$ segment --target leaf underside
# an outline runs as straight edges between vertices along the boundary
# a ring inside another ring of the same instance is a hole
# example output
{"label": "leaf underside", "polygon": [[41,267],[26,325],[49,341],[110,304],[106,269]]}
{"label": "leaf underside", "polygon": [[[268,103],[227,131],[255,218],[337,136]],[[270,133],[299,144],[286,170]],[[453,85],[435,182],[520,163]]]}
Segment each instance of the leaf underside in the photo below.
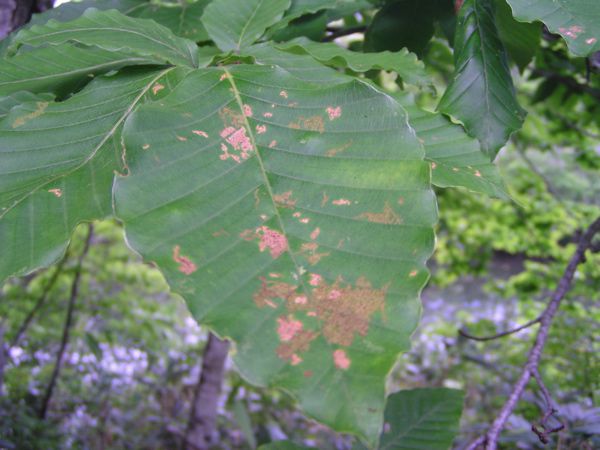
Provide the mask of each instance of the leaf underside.
{"label": "leaf underside", "polygon": [[436,219],[435,199],[429,181],[430,169],[404,111],[395,101],[357,80],[327,86],[301,81],[281,68],[239,65],[234,67],[193,71],[167,98],[140,107],[126,123],[124,134],[130,175],[116,179],[115,208],[126,229],[127,240],[134,249],[160,267],[172,288],[185,298],[194,317],[217,333],[236,342],[235,362],[246,379],[258,385],[280,387],[294,394],[308,414],[338,430],[357,434],[374,444],[382,424],[386,377],[399,352],[406,350],[420,312],[418,294],[428,276],[425,264],[433,249],[433,225]]}
{"label": "leaf underside", "polygon": [[460,10],[455,40],[455,75],[439,103],[438,110],[460,120],[469,134],[479,140],[483,151],[493,160],[500,149],[506,142],[512,133],[520,128],[524,120],[525,112],[518,104],[503,45],[498,36],[494,20],[492,0],[466,0]]}

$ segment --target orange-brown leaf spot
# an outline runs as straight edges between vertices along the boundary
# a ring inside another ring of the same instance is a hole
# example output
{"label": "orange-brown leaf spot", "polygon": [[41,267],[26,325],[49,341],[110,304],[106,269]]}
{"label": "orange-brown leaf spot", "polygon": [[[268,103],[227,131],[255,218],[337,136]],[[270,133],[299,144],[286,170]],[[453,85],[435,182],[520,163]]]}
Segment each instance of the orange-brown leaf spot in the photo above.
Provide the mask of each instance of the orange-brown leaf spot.
{"label": "orange-brown leaf spot", "polygon": [[368,332],[371,316],[376,312],[384,312],[387,285],[381,289],[375,289],[364,277],[357,280],[354,286],[343,282],[340,276],[333,284],[326,283],[319,274],[311,274],[310,286],[314,286],[305,303],[287,302],[288,310],[293,312],[304,311],[311,316],[317,317],[322,323],[321,328],[323,336],[331,343],[346,346],[350,346],[356,334],[366,336]]}
{"label": "orange-brown leaf spot", "polygon": [[259,239],[259,250],[262,252],[268,249],[271,255],[274,259],[278,258],[281,254],[288,250],[288,242],[286,237],[281,233],[266,226],[261,226],[254,230],[244,230],[239,236],[248,241],[256,239]]}
{"label": "orange-brown leaf spot", "polygon": [[386,201],[382,212],[378,213],[366,212],[355,217],[361,219],[365,219],[370,222],[376,223],[387,224],[402,224],[402,219],[393,209]]}
{"label": "orange-brown leaf spot", "polygon": [[253,295],[253,299],[256,305],[260,308],[267,307],[277,308],[276,299],[281,299],[287,302],[290,302],[292,298],[297,297],[296,290],[297,290],[297,286],[287,283],[279,281],[271,280],[261,277],[261,288]]}
{"label": "orange-brown leaf spot", "polygon": [[320,133],[324,133],[324,122],[322,116],[317,115],[306,118],[302,116],[300,116],[297,121],[288,123],[288,126],[293,129],[298,129],[311,131],[315,131]]}
{"label": "orange-brown leaf spot", "polygon": [[295,333],[293,337],[289,341],[281,342],[276,351],[277,354],[281,359],[290,361],[293,366],[301,362],[301,357],[299,361],[299,354],[308,350],[310,346],[311,341],[315,339],[319,334],[310,330],[302,330]]}
{"label": "orange-brown leaf spot", "polygon": [[280,317],[277,319],[278,325],[277,332],[281,341],[284,342],[288,342],[292,340],[295,335],[303,329],[303,323],[300,321],[295,319],[291,316],[287,317]]}
{"label": "orange-brown leaf spot", "polygon": [[296,200],[293,200],[292,197],[293,194],[292,191],[287,191],[281,194],[277,194],[273,195],[273,200],[277,206],[285,208],[294,208],[296,204]]}
{"label": "orange-brown leaf spot", "polygon": [[341,198],[342,199],[337,199],[332,201],[332,204],[338,206],[347,206],[351,204],[351,202],[350,200]]}
{"label": "orange-brown leaf spot", "polygon": [[179,264],[178,270],[183,273],[187,275],[194,273],[197,269],[197,267],[188,257],[180,255],[180,246],[176,245],[173,249],[173,260]]}
{"label": "orange-brown leaf spot", "polygon": [[312,240],[316,240],[320,234],[320,230],[321,231],[319,227],[317,227],[311,232],[310,237]]}
{"label": "orange-brown leaf spot", "polygon": [[207,133],[205,131],[197,130],[192,130],[192,133],[202,137],[207,138],[209,137]]}

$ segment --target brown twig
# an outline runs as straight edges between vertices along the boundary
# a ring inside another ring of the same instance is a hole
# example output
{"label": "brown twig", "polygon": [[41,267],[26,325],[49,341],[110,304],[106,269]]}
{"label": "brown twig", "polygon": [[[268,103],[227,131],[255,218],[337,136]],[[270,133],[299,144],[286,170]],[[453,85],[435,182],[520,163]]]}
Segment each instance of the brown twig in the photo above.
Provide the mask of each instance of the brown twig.
{"label": "brown twig", "polygon": [[44,395],[38,415],[41,420],[45,419],[50,401],[61,370],[62,362],[70,336],[73,321],[75,305],[77,299],[82,270],[83,261],[89,250],[93,234],[93,224],[88,224],[88,232],[82,252],[78,259],[74,277],[71,286],[71,291],[68,305],[67,314],[63,330],[61,342],[56,358],[52,374]]}
{"label": "brown twig", "polygon": [[47,300],[50,291],[53,287],[61,273],[68,256],[68,251],[57,265],[55,270],[51,277],[46,284],[40,296],[35,304],[24,319],[16,333],[10,342],[9,349],[17,345],[31,323],[34,317],[44,305]]}
{"label": "brown twig", "polygon": [[482,337],[475,336],[468,333],[463,329],[459,330],[458,334],[468,339],[479,341],[488,341],[493,340],[516,333],[520,331],[538,323],[541,321],[541,316],[518,327],[502,332],[493,335]]}
{"label": "brown twig", "polygon": [[579,264],[585,261],[585,252],[589,248],[596,233],[600,232],[600,216],[591,224],[583,234],[574,253],[569,262],[546,308],[540,317],[540,325],[536,337],[520,376],[514,386],[507,400],[488,431],[484,437],[480,437],[467,446],[467,450],[474,450],[484,446],[485,450],[496,450],[500,434],[523,394],[531,377],[535,379],[546,401],[546,412],[543,417],[541,423],[543,431],[538,430],[535,426],[531,428],[538,434],[542,443],[551,433],[561,430],[563,426],[551,427],[547,425],[548,420],[556,413],[550,394],[539,375],[538,368],[542,353],[548,337],[550,327],[562,300],[570,289],[575,272]]}

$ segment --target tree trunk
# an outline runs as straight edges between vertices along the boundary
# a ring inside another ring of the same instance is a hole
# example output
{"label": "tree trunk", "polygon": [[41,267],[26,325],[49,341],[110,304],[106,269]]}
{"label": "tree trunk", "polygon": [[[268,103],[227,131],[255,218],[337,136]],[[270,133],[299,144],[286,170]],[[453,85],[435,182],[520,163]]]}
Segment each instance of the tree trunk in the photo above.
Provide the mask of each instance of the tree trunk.
{"label": "tree trunk", "polygon": [[207,450],[219,440],[216,426],[217,412],[217,406],[224,374],[225,364],[230,342],[220,340],[214,334],[209,333],[208,341],[205,348],[202,363],[200,377],[195,389],[192,407],[187,429],[184,440],[184,450]]}
{"label": "tree trunk", "polygon": [[11,32],[22,26],[30,20],[33,13],[37,13],[42,12],[53,7],[54,0],[0,0],[0,39],[5,38]]}

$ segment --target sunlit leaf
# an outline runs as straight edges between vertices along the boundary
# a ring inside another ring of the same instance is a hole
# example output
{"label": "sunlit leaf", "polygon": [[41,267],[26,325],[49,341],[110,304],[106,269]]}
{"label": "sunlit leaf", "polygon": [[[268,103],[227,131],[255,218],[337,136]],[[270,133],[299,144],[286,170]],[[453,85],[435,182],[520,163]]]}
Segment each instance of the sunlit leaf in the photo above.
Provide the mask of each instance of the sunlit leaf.
{"label": "sunlit leaf", "polygon": [[493,159],[512,133],[520,128],[524,120],[525,112],[518,104],[503,45],[499,39],[495,25],[492,0],[466,0],[460,10],[455,40],[455,75],[439,103],[439,110],[460,120],[470,135],[478,138],[485,153]]}
{"label": "sunlit leaf", "polygon": [[213,0],[205,9],[202,21],[210,37],[221,50],[226,51],[232,50],[237,51],[254,43],[263,35],[266,29],[279,21],[283,15],[284,11],[290,6],[290,0],[248,0],[241,2],[237,0]]}
{"label": "sunlit leaf", "polygon": [[128,244],[163,271],[172,289],[181,294],[198,321],[236,344],[234,359],[241,373],[254,384],[279,387],[295,394],[306,413],[338,430],[357,434],[373,445],[382,426],[386,377],[400,352],[406,350],[420,312],[418,294],[428,276],[425,264],[433,249],[433,225],[436,219],[435,199],[429,183],[430,169],[403,109],[392,99],[356,79],[331,86],[304,82],[284,70],[267,66],[236,66],[194,71],[167,98],[141,107],[127,121],[124,134],[130,175],[118,178],[115,188],[115,210],[125,225]]}

